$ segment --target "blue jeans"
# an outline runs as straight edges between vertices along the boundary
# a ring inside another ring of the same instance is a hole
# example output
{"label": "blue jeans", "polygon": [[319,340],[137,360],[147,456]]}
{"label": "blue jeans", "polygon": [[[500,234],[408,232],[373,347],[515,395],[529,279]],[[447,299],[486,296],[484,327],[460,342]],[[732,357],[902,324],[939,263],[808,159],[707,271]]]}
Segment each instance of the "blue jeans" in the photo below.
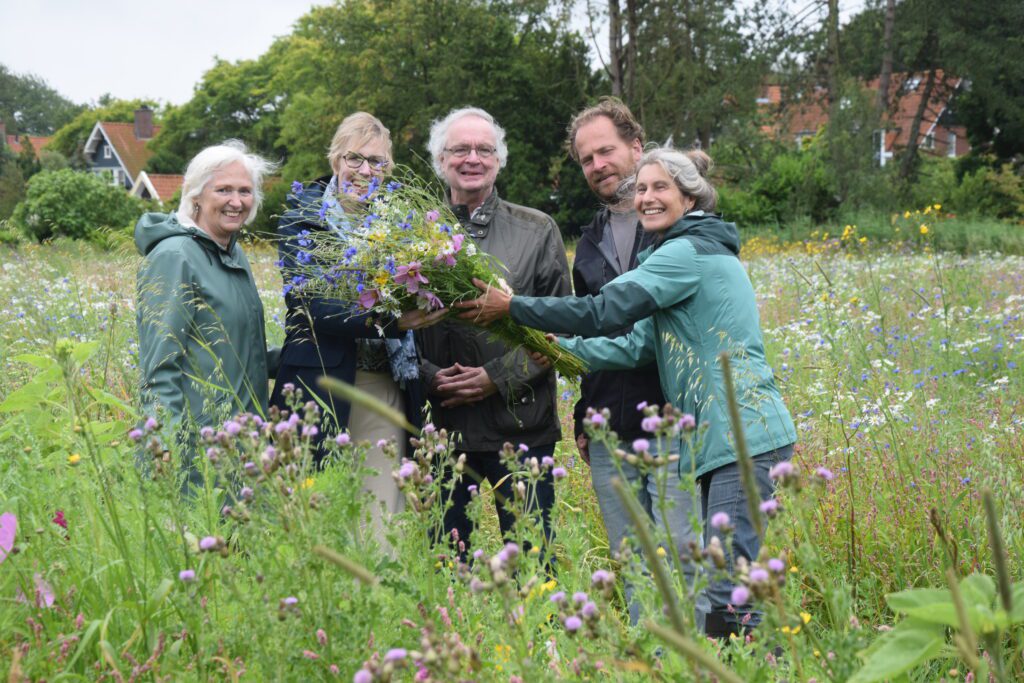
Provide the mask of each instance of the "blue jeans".
{"label": "blue jeans", "polygon": [[[620,461],[621,476],[613,455],[601,442],[589,441],[590,465],[593,485],[607,532],[610,553],[614,558],[626,536],[632,533],[632,524],[623,505],[611,484],[613,479],[625,477],[627,483],[634,492],[641,507],[656,527],[661,529],[668,528],[677,549],[685,552],[690,543],[700,544],[699,534],[695,531],[691,519],[695,511],[695,502],[691,492],[682,488],[678,468],[674,463],[666,467],[667,474],[664,486],[667,518],[662,514],[658,480],[654,473],[642,474],[636,467]],[[626,583],[625,592],[631,624],[637,624],[640,614],[640,606],[632,599],[633,587]],[[696,618],[698,628],[702,628],[704,615],[707,611],[706,599],[699,596]],[[683,564],[687,585],[692,586],[697,570],[691,562]],[[652,443],[652,454],[657,445]]]}
{"label": "blue jeans", "polygon": [[[738,464],[734,462],[705,474],[698,479],[701,491],[701,506],[704,523],[705,546],[717,532],[712,532],[709,520],[718,512],[728,513],[733,528],[731,548],[723,541],[728,574],[734,573],[734,556],[739,555],[751,561],[757,558],[761,547],[761,539],[755,531],[749,517],[747,500],[742,485]],[[731,632],[738,634],[752,629],[760,623],[761,613],[751,609],[750,605],[735,605],[731,613],[728,608],[735,583],[726,578],[717,578],[709,582],[706,592],[711,608],[707,618],[706,634],[713,637],[727,638]],[[761,502],[774,496],[774,483],[769,476],[769,471],[774,464],[791,459],[794,447],[790,445],[752,457],[756,483]]]}

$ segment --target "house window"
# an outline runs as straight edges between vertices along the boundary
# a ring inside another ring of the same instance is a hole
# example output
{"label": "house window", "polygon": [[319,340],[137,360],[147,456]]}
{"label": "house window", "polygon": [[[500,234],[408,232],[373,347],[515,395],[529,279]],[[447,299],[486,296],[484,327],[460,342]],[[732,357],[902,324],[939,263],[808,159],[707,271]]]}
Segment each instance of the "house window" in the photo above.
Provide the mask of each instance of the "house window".
{"label": "house window", "polygon": [[122,184],[122,174],[120,169],[112,169],[112,183],[114,186],[118,186]]}
{"label": "house window", "polygon": [[922,149],[929,150],[935,150],[935,138],[934,133],[927,133],[921,141],[920,146]]}
{"label": "house window", "polygon": [[112,151],[110,145],[104,145],[103,150],[103,158],[108,159],[112,158]]}
{"label": "house window", "polygon": [[951,158],[956,158],[957,154],[957,137],[956,133],[950,132],[948,136],[947,151],[947,156]]}
{"label": "house window", "polygon": [[910,78],[905,81],[903,85],[903,89],[905,93],[913,92],[917,90],[921,83],[921,78],[916,76]]}

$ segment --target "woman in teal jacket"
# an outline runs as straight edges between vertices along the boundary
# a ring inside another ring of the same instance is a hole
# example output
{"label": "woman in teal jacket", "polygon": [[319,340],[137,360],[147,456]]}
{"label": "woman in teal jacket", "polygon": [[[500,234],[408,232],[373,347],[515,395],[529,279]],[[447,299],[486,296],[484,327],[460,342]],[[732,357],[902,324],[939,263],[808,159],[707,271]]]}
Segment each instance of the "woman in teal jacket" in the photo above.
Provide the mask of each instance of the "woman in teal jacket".
{"label": "woman in teal jacket", "polygon": [[203,481],[191,462],[199,429],[241,412],[266,415],[271,367],[266,342],[263,307],[247,258],[237,240],[242,227],[256,216],[262,196],[262,179],[273,165],[248,151],[240,141],[229,141],[202,150],[189,164],[184,177],[179,210],[171,214],[146,213],[135,228],[135,244],[144,258],[138,272],[136,309],[143,413],[163,422],[179,435],[188,482],[199,485]]}
{"label": "woman in teal jacket", "polygon": [[[766,360],[754,290],[739,257],[738,229],[712,213],[718,196],[706,177],[711,158],[701,152],[683,153],[666,147],[648,152],[639,163],[635,179],[635,206],[644,229],[660,236],[654,246],[641,255],[641,265],[605,285],[597,296],[556,298],[511,296],[492,288],[478,299],[461,305],[469,310],[462,317],[486,324],[506,314],[525,325],[551,332],[583,335],[560,343],[586,361],[591,370],[628,369],[656,361],[665,397],[684,412],[692,414],[701,428],[693,453],[684,439],[679,445],[682,464],[693,460],[701,490],[706,544],[710,539],[709,519],[723,511],[734,528],[732,553],[755,560],[761,542],[751,523],[737,467],[719,354],[729,353],[747,445],[753,456],[762,500],[774,494],[769,468],[791,456],[796,436],[793,422],[776,386],[771,368]],[[760,616],[745,605],[731,605],[733,584],[714,580],[707,591],[713,609],[707,620],[707,635],[723,637],[757,625]],[[631,334],[611,339],[598,336],[634,323]]]}

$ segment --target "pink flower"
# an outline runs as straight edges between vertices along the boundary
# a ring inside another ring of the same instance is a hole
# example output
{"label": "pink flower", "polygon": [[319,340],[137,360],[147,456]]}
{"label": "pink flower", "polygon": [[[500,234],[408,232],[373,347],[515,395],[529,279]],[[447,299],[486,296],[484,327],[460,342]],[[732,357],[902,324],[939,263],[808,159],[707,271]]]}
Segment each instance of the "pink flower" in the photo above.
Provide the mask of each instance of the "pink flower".
{"label": "pink flower", "polygon": [[336,443],[340,446],[345,446],[351,443],[351,439],[348,433],[339,433],[335,439]]}
{"label": "pink flower", "polygon": [[721,530],[730,526],[730,518],[728,514],[724,512],[718,512],[711,516],[710,524],[713,528]]}
{"label": "pink flower", "polygon": [[379,292],[375,288],[370,290],[367,290],[360,294],[358,298],[358,303],[367,310],[372,309],[379,299]]}
{"label": "pink flower", "polygon": [[444,308],[443,302],[431,291],[423,289],[418,291],[418,295],[428,301],[429,310],[439,310]]}
{"label": "pink flower", "polygon": [[17,526],[17,518],[13,513],[7,512],[0,515],[0,562],[4,561],[13,548],[16,536]]}
{"label": "pink flower", "polygon": [[[49,608],[54,604],[55,598],[54,590],[42,576],[40,573],[34,573],[35,597],[34,603],[37,608]],[[17,595],[15,597],[16,601],[23,604],[27,604],[29,602],[19,587]]]}
{"label": "pink flower", "polygon": [[743,586],[738,586],[733,589],[731,596],[731,604],[735,606],[740,606],[748,603],[750,596],[749,590]]}
{"label": "pink flower", "polygon": [[428,283],[430,281],[420,273],[421,264],[417,261],[413,261],[406,265],[398,266],[394,279],[397,284],[405,285],[408,291],[414,294],[419,291],[419,285]]}
{"label": "pink flower", "polygon": [[565,626],[566,630],[570,632],[574,632],[578,630],[582,625],[582,621],[579,617],[575,616],[569,616],[565,621]]}
{"label": "pink flower", "polygon": [[433,223],[438,221],[440,217],[440,213],[436,210],[429,210],[425,215],[426,221]]}
{"label": "pink flower", "polygon": [[311,650],[303,650],[303,656],[310,660],[315,660],[319,659],[319,655]]}

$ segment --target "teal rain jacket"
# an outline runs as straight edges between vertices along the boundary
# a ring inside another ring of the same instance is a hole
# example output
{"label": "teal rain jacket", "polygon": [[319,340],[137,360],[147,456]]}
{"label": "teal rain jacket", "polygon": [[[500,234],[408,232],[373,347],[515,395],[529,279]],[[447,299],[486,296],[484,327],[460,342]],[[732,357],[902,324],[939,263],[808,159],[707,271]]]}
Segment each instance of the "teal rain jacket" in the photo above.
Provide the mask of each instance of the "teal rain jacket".
{"label": "teal rain jacket", "polygon": [[[706,425],[695,441],[694,459],[697,477],[736,460],[719,357],[720,352],[729,353],[748,449],[755,456],[796,442],[793,421],[781,398],[765,354],[754,290],[739,257],[739,237],[736,227],[714,215],[698,211],[687,214],[666,232],[663,241],[640,255],[641,265],[606,284],[595,297],[513,297],[510,316],[522,324],[551,332],[573,333],[589,337],[610,333],[634,322],[633,332],[623,337],[562,340],[563,345],[586,361],[591,370],[628,369],[656,361],[665,398],[685,412],[693,414],[698,425]],[[684,440],[681,446],[681,463],[687,463],[691,455]]]}
{"label": "teal rain jacket", "polygon": [[269,372],[263,308],[247,257],[233,238],[225,250],[198,227],[181,224],[175,214],[147,213],[137,223],[134,242],[144,258],[137,275],[137,320],[143,411],[152,416],[160,406],[162,418],[177,426],[187,419],[192,429],[213,424],[219,419],[245,411],[265,415],[267,409]]}

